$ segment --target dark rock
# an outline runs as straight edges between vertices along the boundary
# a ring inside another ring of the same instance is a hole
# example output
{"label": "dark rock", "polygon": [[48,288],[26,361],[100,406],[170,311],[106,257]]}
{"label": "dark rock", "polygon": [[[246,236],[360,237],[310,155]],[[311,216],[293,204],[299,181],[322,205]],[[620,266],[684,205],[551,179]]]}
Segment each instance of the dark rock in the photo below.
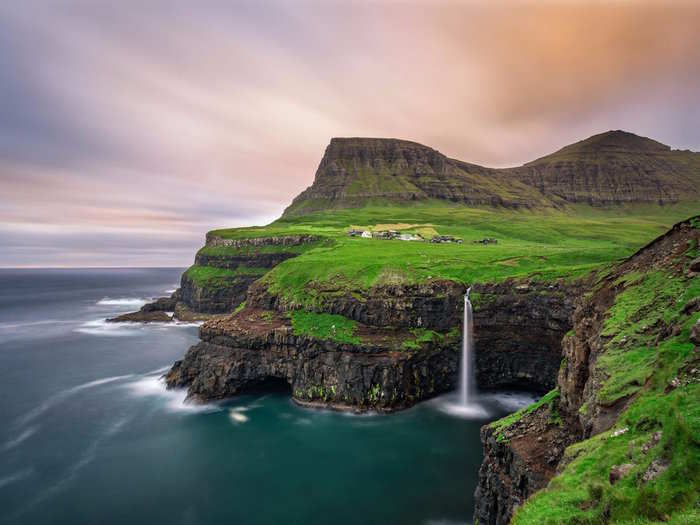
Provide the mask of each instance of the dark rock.
{"label": "dark rock", "polygon": [[524,285],[513,280],[498,284],[474,286],[474,324],[475,370],[478,386],[488,389],[513,387],[547,391],[554,386],[561,361],[562,339],[572,326],[572,317],[575,307],[575,298],[583,285],[578,283],[571,284],[557,283],[553,285],[536,284]]}
{"label": "dark rock", "polygon": [[642,454],[647,454],[650,450],[656,447],[660,441],[662,436],[662,431],[658,431],[653,433],[649,441],[642,445],[641,450]]}
{"label": "dark rock", "polygon": [[670,463],[667,459],[663,458],[657,458],[652,461],[644,473],[642,474],[641,479],[642,483],[647,483],[655,479],[666,471],[670,465]]}
{"label": "dark rock", "polygon": [[176,304],[173,317],[179,321],[188,322],[196,322],[205,321],[220,317],[227,314],[214,314],[198,312],[193,310],[185,303],[180,301]]}
{"label": "dark rock", "polygon": [[474,523],[494,525],[507,525],[511,520],[514,510],[523,504],[530,495],[544,487],[555,473],[557,464],[562,460],[565,448],[576,440],[579,435],[577,423],[573,420],[559,426],[551,423],[551,413],[547,405],[543,405],[535,411],[524,416],[509,427],[500,432],[489,425],[482,427],[481,435],[484,451],[484,460],[479,470],[479,479],[475,494]]}
{"label": "dark rock", "polygon": [[[427,328],[439,331],[446,331],[453,327],[461,326],[463,307],[463,296],[467,289],[464,285],[451,281],[435,279],[423,283],[403,284],[386,284],[374,286],[368,290],[343,290],[340,286],[330,282],[320,284],[312,282],[308,285],[317,298],[316,308],[318,312],[338,314],[367,325],[378,327]],[[282,311],[290,311],[296,309],[297,305],[269,292],[263,283],[255,283],[248,291],[247,305],[253,308]]]}
{"label": "dark rock", "polygon": [[167,322],[171,322],[172,320],[171,316],[162,311],[139,311],[137,312],[127,313],[114,318],[107,319],[107,322],[138,322],[143,323],[158,322],[162,323]]}
{"label": "dark rock", "polygon": [[298,246],[304,244],[310,244],[319,241],[320,237],[309,234],[259,237],[255,238],[231,239],[223,238],[219,236],[214,232],[208,232],[206,236],[206,246],[214,247],[221,246],[239,248],[244,248],[268,246]]}
{"label": "dark rock", "polygon": [[202,286],[189,278],[185,272],[182,276],[180,290],[181,300],[192,310],[196,312],[214,314],[231,312],[246,299],[248,288],[258,277],[246,275],[235,275],[214,286]]}
{"label": "dark rock", "polygon": [[232,317],[208,322],[200,328],[200,343],[190,348],[182,361],[176,362],[166,378],[169,387],[188,387],[188,397],[202,401],[226,398],[256,388],[265,383],[275,381],[288,385],[294,399],[299,402],[353,410],[394,410],[408,407],[421,400],[453,388],[456,382],[459,355],[452,347],[436,344],[416,352],[399,351],[400,345],[387,344],[387,334],[367,328],[369,338],[373,334],[377,336],[377,343],[348,344],[294,335],[286,319],[267,312],[247,308]]}
{"label": "dark rock", "polygon": [[691,261],[690,265],[689,266],[689,270],[693,272],[700,272],[700,257],[698,257]]}
{"label": "dark rock", "polygon": [[139,311],[120,315],[118,317],[107,319],[107,322],[140,322],[144,323],[155,322],[169,322],[173,319],[166,312],[174,312],[177,300],[171,296],[159,298],[152,302],[144,305]]}
{"label": "dark rock", "polygon": [[691,314],[695,312],[700,311],[700,297],[695,297],[687,302],[684,306],[682,310],[683,314]]}
{"label": "dark rock", "polygon": [[614,484],[626,475],[633,469],[635,465],[630,463],[626,463],[619,465],[614,465],[611,469],[609,475],[609,481],[612,486]]}
{"label": "dark rock", "polygon": [[690,335],[690,341],[697,345],[700,345],[700,319],[698,319],[695,323],[691,330]]}
{"label": "dark rock", "polygon": [[143,306],[141,309],[142,312],[173,312],[177,303],[177,299],[173,297],[163,297],[157,299],[154,301]]}

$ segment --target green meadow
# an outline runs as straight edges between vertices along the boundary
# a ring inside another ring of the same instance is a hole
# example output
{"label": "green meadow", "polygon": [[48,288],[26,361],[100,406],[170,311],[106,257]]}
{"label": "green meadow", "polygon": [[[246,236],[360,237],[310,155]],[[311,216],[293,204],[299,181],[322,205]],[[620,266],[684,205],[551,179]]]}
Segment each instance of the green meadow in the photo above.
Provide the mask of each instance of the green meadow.
{"label": "green meadow", "polygon": [[[626,257],[679,221],[699,212],[697,204],[658,205],[630,205],[604,209],[587,206],[571,206],[561,210],[552,209],[520,211],[494,208],[477,208],[446,204],[441,201],[407,206],[376,206],[319,212],[299,217],[281,219],[263,227],[216,230],[213,234],[227,238],[249,238],[298,234],[311,234],[321,237],[320,241],[306,247],[293,247],[300,255],[282,263],[262,277],[270,290],[300,305],[313,304],[317,288],[360,290],[384,283],[409,283],[437,279],[451,279],[468,284],[476,282],[496,282],[511,277],[528,277],[541,280],[576,277],[607,263]],[[463,239],[463,244],[371,239],[346,236],[350,228],[377,230],[393,229],[420,234],[427,239],[434,235],[451,235]],[[252,248],[204,248],[232,255],[242,254]],[[495,238],[498,243],[484,245],[473,242],[487,237]],[[289,247],[262,247],[262,249],[291,251]]]}

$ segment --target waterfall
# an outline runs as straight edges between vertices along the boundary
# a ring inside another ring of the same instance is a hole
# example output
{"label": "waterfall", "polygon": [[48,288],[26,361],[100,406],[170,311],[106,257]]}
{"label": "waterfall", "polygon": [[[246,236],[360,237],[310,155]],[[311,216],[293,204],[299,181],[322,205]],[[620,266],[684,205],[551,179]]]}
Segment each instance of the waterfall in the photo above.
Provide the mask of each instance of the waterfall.
{"label": "waterfall", "polygon": [[464,297],[463,332],[461,365],[459,382],[460,405],[465,406],[469,406],[471,386],[471,362],[473,319],[472,305],[469,299],[470,287],[467,291]]}

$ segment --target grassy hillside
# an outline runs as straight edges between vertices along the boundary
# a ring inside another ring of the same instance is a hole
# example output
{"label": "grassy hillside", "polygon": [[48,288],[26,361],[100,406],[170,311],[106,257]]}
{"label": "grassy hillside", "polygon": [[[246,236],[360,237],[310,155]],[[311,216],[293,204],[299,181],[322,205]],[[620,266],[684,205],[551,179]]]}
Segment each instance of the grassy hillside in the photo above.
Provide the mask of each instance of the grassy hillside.
{"label": "grassy hillside", "polygon": [[[299,217],[278,220],[265,227],[218,230],[211,233],[224,238],[249,238],[298,234],[314,234],[324,239],[297,257],[283,262],[262,277],[271,290],[299,304],[312,304],[318,289],[330,284],[336,289],[357,290],[385,283],[407,283],[442,278],[468,283],[500,281],[509,277],[529,276],[536,279],[577,276],[593,268],[629,255],[679,220],[698,212],[700,205],[680,204],[671,206],[631,205],[600,209],[584,206],[569,207],[566,211],[521,212],[488,207],[473,208],[436,201],[408,206],[371,206],[357,209],[320,212]],[[461,237],[464,244],[442,244],[347,237],[347,230],[351,228],[378,230],[392,229],[419,233],[427,238],[435,234]],[[486,237],[497,238],[497,244],[481,245],[472,242]]]}
{"label": "grassy hillside", "polygon": [[[514,516],[513,523],[517,525],[543,525],[565,523],[591,524],[612,523],[641,525],[661,522],[683,524],[700,523],[700,410],[699,355],[688,335],[700,316],[700,312],[684,309],[685,305],[700,295],[700,277],[686,278],[684,272],[650,269],[625,275],[617,284],[625,286],[605,318],[602,335],[608,337],[604,350],[595,363],[595,375],[601,379],[592,402],[608,407],[620,399],[632,398],[612,429],[570,446],[566,451],[563,471],[551,480],[547,488],[535,494]],[[687,250],[679,265],[682,269],[700,254],[697,245]],[[625,468],[620,479],[614,484],[610,482],[610,471],[621,466]],[[493,424],[498,428],[512,424],[513,416]],[[660,333],[665,326],[675,328],[665,337]],[[590,407],[584,404],[579,412],[586,414]],[[542,401],[527,410],[535,411]]]}

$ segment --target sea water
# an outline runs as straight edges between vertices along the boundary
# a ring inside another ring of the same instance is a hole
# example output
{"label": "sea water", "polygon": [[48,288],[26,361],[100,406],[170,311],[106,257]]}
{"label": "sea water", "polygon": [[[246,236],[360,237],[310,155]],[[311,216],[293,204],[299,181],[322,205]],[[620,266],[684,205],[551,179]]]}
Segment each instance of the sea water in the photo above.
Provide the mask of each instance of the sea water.
{"label": "sea water", "polygon": [[442,398],[391,415],[352,415],[297,407],[284,392],[240,397],[228,403],[200,406],[184,404],[184,391],[166,391],[160,377],[197,339],[196,324],[107,324],[107,317],[137,309],[149,299],[169,293],[175,287],[182,269],[0,270],[0,510],[0,523],[43,524],[152,524],[403,523],[407,524],[470,523],[478,468],[483,455],[478,431],[482,424],[531,400],[528,396],[501,396],[492,403],[490,414],[476,419],[458,419],[441,410]]}

